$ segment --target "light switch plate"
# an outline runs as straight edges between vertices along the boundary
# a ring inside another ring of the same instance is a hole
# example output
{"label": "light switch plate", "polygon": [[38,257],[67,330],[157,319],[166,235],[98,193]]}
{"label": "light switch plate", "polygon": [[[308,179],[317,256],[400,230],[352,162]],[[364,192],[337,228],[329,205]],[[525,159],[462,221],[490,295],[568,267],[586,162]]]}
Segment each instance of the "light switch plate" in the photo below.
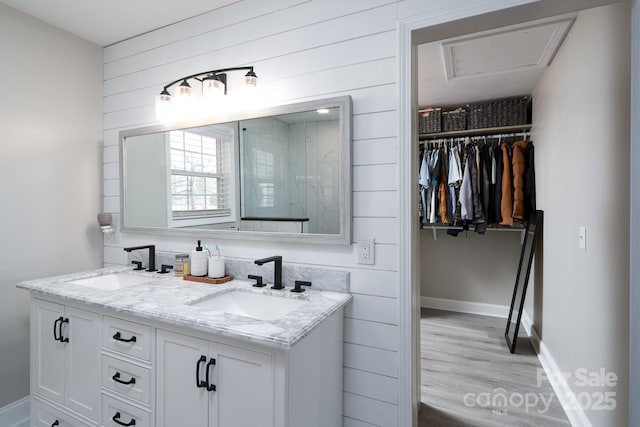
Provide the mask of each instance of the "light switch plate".
{"label": "light switch plate", "polygon": [[580,227],[579,228],[579,248],[585,250],[586,250],[586,227],[582,226]]}
{"label": "light switch plate", "polygon": [[368,239],[364,239],[357,243],[358,264],[374,265],[375,261],[375,241],[373,237]]}

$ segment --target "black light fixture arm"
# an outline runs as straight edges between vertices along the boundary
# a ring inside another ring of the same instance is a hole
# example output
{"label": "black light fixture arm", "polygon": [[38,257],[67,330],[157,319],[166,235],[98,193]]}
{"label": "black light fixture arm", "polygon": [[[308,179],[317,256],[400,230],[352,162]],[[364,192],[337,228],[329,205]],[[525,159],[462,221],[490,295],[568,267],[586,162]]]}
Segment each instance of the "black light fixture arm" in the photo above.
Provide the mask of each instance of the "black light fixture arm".
{"label": "black light fixture arm", "polygon": [[[195,79],[199,81],[204,80],[200,77],[221,75],[221,74],[233,71],[248,70],[247,74],[255,76],[253,69],[255,68],[252,66],[245,66],[243,67],[235,67],[225,68],[202,72],[194,74],[184,77],[178,79],[164,86],[162,93],[168,92],[168,89],[180,82],[191,79]],[[226,84],[226,80],[222,82]]]}

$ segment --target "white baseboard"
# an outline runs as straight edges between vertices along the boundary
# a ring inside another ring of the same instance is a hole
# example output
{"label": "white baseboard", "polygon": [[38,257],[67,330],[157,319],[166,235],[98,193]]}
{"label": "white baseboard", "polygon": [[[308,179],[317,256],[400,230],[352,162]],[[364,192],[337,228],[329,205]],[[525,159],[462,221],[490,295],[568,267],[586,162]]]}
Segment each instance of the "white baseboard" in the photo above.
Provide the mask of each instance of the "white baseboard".
{"label": "white baseboard", "polygon": [[508,318],[509,306],[500,305],[448,299],[429,297],[422,296],[421,299],[421,306],[427,308],[451,311],[482,315],[495,317]]}
{"label": "white baseboard", "polygon": [[592,427],[592,425],[583,409],[576,405],[576,397],[566,381],[565,377],[562,373],[555,360],[543,342],[539,340],[539,347],[538,358],[548,378],[554,378],[550,382],[559,401],[572,427]]}
{"label": "white baseboard", "polygon": [[30,420],[30,397],[26,395],[26,397],[0,408],[0,426],[9,427],[28,427]]}

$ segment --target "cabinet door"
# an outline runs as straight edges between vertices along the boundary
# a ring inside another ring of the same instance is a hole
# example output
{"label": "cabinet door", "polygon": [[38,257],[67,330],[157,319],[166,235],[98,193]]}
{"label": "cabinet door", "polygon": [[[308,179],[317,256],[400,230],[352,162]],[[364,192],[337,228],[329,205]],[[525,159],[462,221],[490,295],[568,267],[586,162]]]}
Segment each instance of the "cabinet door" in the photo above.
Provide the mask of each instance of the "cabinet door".
{"label": "cabinet door", "polygon": [[97,422],[99,421],[99,414],[101,406],[100,399],[100,368],[101,364],[100,357],[100,316],[96,313],[89,312],[69,307],[65,307],[65,317],[68,318],[68,323],[63,330],[64,337],[67,338],[64,370],[65,374],[66,393],[65,406]]}
{"label": "cabinet door", "polygon": [[[158,329],[156,345],[157,378],[156,391],[156,422],[158,427],[193,426],[208,426],[208,403],[210,399],[210,394],[205,387],[198,387],[197,382],[204,381],[208,351],[208,342],[203,340]],[[199,378],[195,378],[198,370]]]}
{"label": "cabinet door", "polygon": [[64,356],[65,344],[55,339],[59,334],[60,319],[64,317],[64,307],[59,304],[34,299],[32,305],[31,325],[32,347],[32,377],[33,392],[46,397],[60,404],[64,404]]}
{"label": "cabinet door", "polygon": [[274,423],[274,374],[273,359],[270,354],[261,353],[226,345],[211,343],[210,354],[216,358],[216,365],[210,376],[210,381],[216,385],[210,410],[210,427],[272,427]]}

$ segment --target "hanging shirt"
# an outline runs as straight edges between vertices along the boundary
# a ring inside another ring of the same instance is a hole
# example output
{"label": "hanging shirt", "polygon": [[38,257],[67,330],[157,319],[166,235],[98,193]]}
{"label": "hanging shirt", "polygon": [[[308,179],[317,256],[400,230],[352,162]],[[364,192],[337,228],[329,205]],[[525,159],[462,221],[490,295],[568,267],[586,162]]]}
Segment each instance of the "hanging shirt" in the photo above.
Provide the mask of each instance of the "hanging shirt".
{"label": "hanging shirt", "polygon": [[429,167],[427,158],[429,157],[429,151],[425,149],[422,159],[419,175],[419,184],[424,187],[429,187],[430,182],[429,171]]}
{"label": "hanging shirt", "polygon": [[472,182],[471,184],[470,157],[472,156],[467,156],[465,164],[462,182],[460,190],[459,197],[461,212],[461,216],[462,220],[473,220]]}
{"label": "hanging shirt", "polygon": [[449,160],[448,185],[454,185],[458,183],[462,180],[462,176],[460,160],[458,152],[458,148],[459,147],[455,146],[451,148],[449,156]]}

